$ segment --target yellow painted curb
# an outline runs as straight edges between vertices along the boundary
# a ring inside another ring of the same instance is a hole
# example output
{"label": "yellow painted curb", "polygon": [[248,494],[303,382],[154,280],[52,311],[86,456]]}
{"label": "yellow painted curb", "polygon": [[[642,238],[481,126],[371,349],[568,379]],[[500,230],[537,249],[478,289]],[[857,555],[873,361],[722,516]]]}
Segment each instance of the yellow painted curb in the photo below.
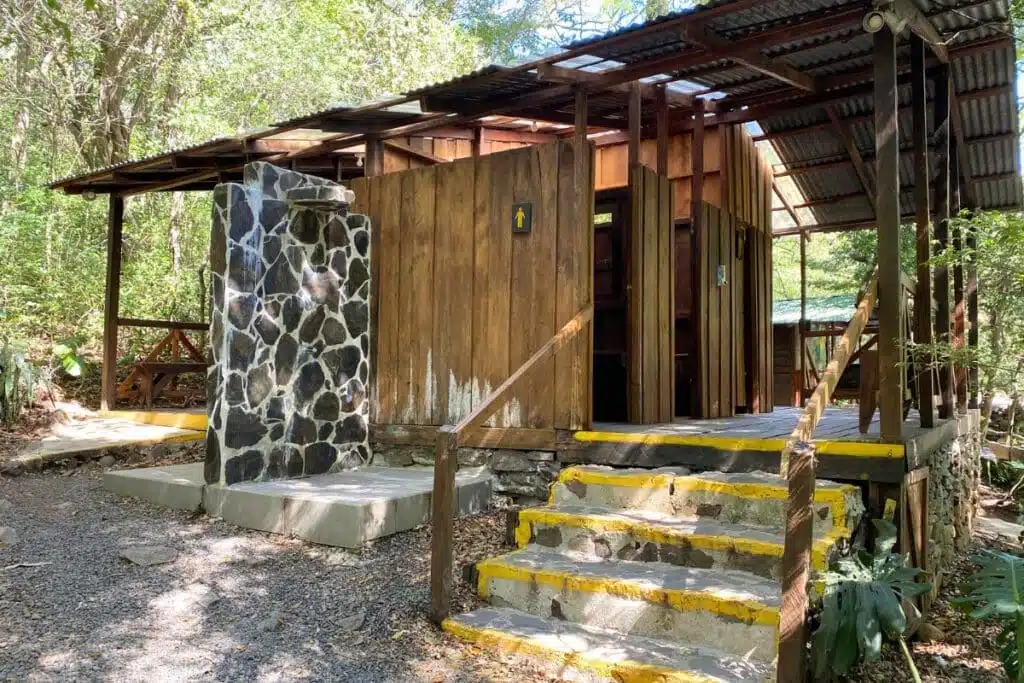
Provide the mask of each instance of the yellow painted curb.
{"label": "yellow painted curb", "polygon": [[[531,508],[520,511],[515,536],[518,547],[524,548],[532,538],[531,524],[582,528],[603,533],[628,533],[642,541],[673,545],[685,543],[694,548],[712,551],[734,551],[763,556],[782,557],[784,544],[773,542],[709,534],[690,533],[646,523],[642,521],[563,512],[544,508]],[[835,526],[829,533],[814,542],[812,548],[812,567],[824,571],[827,567],[828,553],[836,541],[849,535],[849,530]]]}
{"label": "yellow painted curb", "polygon": [[670,472],[631,472],[625,473],[612,470],[590,470],[575,466],[560,470],[558,481],[562,483],[578,482],[586,484],[629,487],[634,488],[656,488],[670,486],[678,475]]}
{"label": "yellow painted curb", "polygon": [[442,629],[454,636],[490,650],[537,657],[567,667],[590,672],[621,683],[712,683],[713,679],[688,672],[626,660],[612,662],[588,656],[586,652],[572,651],[557,648],[557,640],[548,645],[531,641],[527,638],[495,630],[470,627],[447,618],[442,624]]}
{"label": "yellow painted curb", "polygon": [[[788,440],[779,438],[751,438],[654,434],[618,432],[578,431],[573,434],[575,440],[587,443],[626,443],[652,446],[667,445],[705,447],[729,451],[755,451],[782,452]],[[836,455],[855,457],[904,458],[905,449],[903,445],[852,441],[824,441],[815,441],[817,455]]]}
{"label": "yellow painted curb", "polygon": [[206,413],[196,413],[180,411],[148,411],[102,410],[98,412],[101,417],[131,421],[143,424],[149,424],[184,429],[188,429],[205,432],[208,420]]}
{"label": "yellow painted curb", "polygon": [[489,592],[488,582],[493,579],[542,584],[560,589],[599,594],[604,594],[662,604],[681,612],[703,611],[735,619],[748,624],[767,625],[777,627],[779,622],[779,609],[750,600],[726,598],[709,591],[671,589],[642,585],[621,579],[587,577],[569,574],[561,571],[538,568],[528,568],[507,564],[499,557],[477,564],[479,597],[486,600]]}

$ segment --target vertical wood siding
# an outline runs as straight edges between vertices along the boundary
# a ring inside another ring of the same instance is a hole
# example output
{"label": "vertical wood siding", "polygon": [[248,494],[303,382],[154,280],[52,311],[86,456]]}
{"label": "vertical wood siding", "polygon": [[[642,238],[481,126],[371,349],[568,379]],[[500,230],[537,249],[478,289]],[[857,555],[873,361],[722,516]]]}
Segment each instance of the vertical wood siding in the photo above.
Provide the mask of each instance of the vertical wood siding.
{"label": "vertical wood siding", "polygon": [[[588,147],[585,187],[575,188],[574,149],[570,142],[558,142],[431,166],[416,167],[420,162],[388,152],[385,156],[385,175],[353,181],[357,210],[369,214],[378,248],[373,253],[375,278],[372,285],[376,354],[373,423],[437,425],[458,422],[592,299],[592,207],[581,217],[578,192],[593,194],[592,147]],[[491,426],[577,429],[586,426],[590,375],[588,366],[590,335],[584,333],[534,372],[490,422]],[[512,234],[512,204],[533,201],[532,231],[528,234]],[[458,140],[432,140],[428,153],[438,156],[459,155]],[[389,173],[400,160],[409,164],[408,170]]]}

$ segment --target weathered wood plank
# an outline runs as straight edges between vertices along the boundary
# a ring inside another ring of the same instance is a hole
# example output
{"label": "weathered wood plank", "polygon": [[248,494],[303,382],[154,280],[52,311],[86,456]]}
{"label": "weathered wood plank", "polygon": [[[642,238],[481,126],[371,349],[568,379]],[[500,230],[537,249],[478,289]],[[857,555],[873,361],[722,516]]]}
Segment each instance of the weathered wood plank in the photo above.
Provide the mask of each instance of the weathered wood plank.
{"label": "weathered wood plank", "polygon": [[401,266],[402,272],[400,300],[402,315],[399,339],[399,409],[405,423],[433,424],[433,396],[436,386],[432,365],[433,275],[436,180],[436,167],[427,167],[403,176],[402,199],[404,240]]}
{"label": "weathered wood plank", "polygon": [[808,605],[807,587],[809,580],[813,527],[813,500],[816,481],[814,447],[808,443],[802,443],[794,452],[792,466],[788,474],[788,494],[785,539],[782,560],[782,602],[779,614],[779,642],[776,680],[794,682],[805,680],[806,633],[805,628]]}
{"label": "weathered wood plank", "polygon": [[[509,372],[509,290],[511,275],[511,247],[510,210],[512,198],[510,178],[513,170],[511,154],[494,154],[480,159],[477,165],[475,189],[475,221],[473,327],[473,404],[474,408],[506,378]],[[503,416],[495,417],[494,426],[509,426]]]}
{"label": "weathered wood plank", "polygon": [[376,420],[383,422],[401,422],[398,413],[398,347],[401,313],[400,309],[402,238],[402,177],[398,175],[385,175],[373,181],[377,188],[377,225],[373,227],[379,235],[380,247],[377,251],[379,259],[379,276],[377,285],[378,311],[377,375],[376,394],[378,407]]}
{"label": "weathered wood plank", "polygon": [[437,209],[434,251],[435,259],[432,375],[436,378],[437,391],[434,400],[433,423],[448,423],[457,421],[472,409],[472,357],[473,307],[467,304],[474,298],[474,223],[475,169],[473,160],[461,160],[437,167]]}

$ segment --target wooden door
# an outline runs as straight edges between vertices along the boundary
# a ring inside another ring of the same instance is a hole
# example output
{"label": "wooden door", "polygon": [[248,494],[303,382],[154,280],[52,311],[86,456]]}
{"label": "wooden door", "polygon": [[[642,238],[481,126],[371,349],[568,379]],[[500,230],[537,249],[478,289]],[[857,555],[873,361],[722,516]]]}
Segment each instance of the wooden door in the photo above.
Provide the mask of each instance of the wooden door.
{"label": "wooden door", "polygon": [[596,197],[594,215],[594,318],[593,417],[595,421],[612,422],[624,422],[628,419],[627,396],[627,297],[625,228],[629,220],[629,195],[626,190],[604,191]]}

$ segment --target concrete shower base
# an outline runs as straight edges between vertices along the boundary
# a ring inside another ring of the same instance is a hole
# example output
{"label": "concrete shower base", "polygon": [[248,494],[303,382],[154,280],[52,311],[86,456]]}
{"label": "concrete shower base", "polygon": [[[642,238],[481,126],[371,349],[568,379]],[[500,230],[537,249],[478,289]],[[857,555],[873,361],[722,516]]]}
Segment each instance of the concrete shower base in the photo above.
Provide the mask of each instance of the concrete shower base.
{"label": "concrete shower base", "polygon": [[[210,515],[245,528],[290,535],[320,544],[353,548],[367,541],[412,529],[429,521],[433,480],[432,468],[388,468],[370,467],[303,478],[236,484],[228,487],[204,484],[202,462],[182,465],[110,472],[104,475],[104,488],[121,495],[132,496],[166,507],[204,511]],[[483,468],[466,468],[458,471],[456,478],[456,511],[459,516],[486,510],[491,493],[491,475]]]}

